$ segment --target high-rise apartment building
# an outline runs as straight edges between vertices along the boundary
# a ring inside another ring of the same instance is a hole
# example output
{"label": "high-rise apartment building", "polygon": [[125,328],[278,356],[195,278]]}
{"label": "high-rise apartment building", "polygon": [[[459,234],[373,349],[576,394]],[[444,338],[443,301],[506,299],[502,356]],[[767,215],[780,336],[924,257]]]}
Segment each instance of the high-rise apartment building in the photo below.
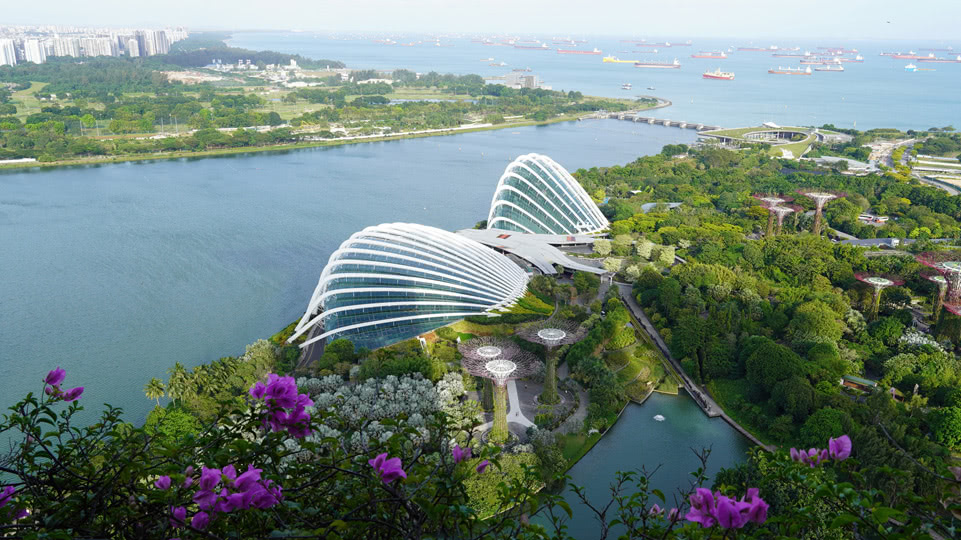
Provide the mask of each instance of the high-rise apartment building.
{"label": "high-rise apartment building", "polygon": [[0,39],[0,65],[17,65],[16,48],[12,39]]}
{"label": "high-rise apartment building", "polygon": [[46,60],[46,51],[44,45],[40,40],[34,39],[29,39],[24,41],[24,52],[26,61],[35,63],[36,64],[43,64]]}

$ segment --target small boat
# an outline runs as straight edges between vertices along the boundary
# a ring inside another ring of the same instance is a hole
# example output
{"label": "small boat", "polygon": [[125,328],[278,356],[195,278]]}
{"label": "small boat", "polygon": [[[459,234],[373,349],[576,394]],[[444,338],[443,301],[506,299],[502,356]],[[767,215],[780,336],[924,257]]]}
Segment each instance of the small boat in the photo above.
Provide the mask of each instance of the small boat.
{"label": "small boat", "polygon": [[914,72],[918,71],[918,69],[916,65],[912,63],[908,63],[903,69],[907,72]]}
{"label": "small boat", "polygon": [[650,86],[646,88],[649,90],[655,90],[657,89],[653,86]]}
{"label": "small boat", "polygon": [[666,418],[662,415],[658,414],[654,416],[653,417],[653,418],[655,421],[662,422],[666,420]]}
{"label": "small boat", "polygon": [[507,66],[508,64],[502,61],[503,62],[495,63],[490,63],[489,65],[493,67],[500,67]]}
{"label": "small boat", "polygon": [[489,58],[480,60],[482,61],[493,62],[495,59],[492,57]]}
{"label": "small boat", "polygon": [[632,88],[632,84],[630,83],[625,83],[620,87],[624,90],[631,90]]}

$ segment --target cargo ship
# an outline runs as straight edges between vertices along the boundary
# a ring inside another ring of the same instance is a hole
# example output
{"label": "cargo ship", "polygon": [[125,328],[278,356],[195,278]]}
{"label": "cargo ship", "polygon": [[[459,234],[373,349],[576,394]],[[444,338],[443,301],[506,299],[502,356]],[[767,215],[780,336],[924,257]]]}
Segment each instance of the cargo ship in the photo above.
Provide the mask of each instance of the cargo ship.
{"label": "cargo ship", "polygon": [[641,50],[632,50],[631,52],[635,53],[650,54],[654,54],[658,53],[658,49],[654,48],[655,49]]}
{"label": "cargo ship", "polygon": [[839,58],[840,63],[841,62],[848,63],[863,63],[864,59],[861,55],[857,55],[856,57],[852,58]]}
{"label": "cargo ship", "polygon": [[542,43],[539,45],[520,45],[515,43],[513,46],[515,49],[538,50],[550,50],[546,44]]}
{"label": "cargo ship", "polygon": [[637,63],[637,60],[622,60],[615,56],[605,56],[602,61],[605,63]]}
{"label": "cargo ship", "polygon": [[793,75],[811,75],[812,71],[810,67],[805,68],[807,69],[795,68],[789,68],[779,67],[776,69],[771,69],[767,72],[770,74]]}
{"label": "cargo ship", "polygon": [[946,48],[923,48],[919,50],[924,51],[945,52],[952,52],[954,51],[953,47],[949,46]]}
{"label": "cargo ship", "polygon": [[672,69],[677,69],[682,66],[676,58],[671,62],[636,62],[633,67],[640,68],[649,68]]}
{"label": "cargo ship", "polygon": [[659,44],[651,43],[647,43],[639,42],[634,44],[636,45],[634,46],[645,47],[657,47],[658,45]]}
{"label": "cargo ship", "polygon": [[767,52],[770,52],[779,50],[777,46],[772,45],[766,48],[762,47],[738,47],[737,50],[740,51]]}
{"label": "cargo ship", "polygon": [[773,53],[771,57],[799,58],[808,58],[813,56],[809,51],[805,51],[803,54],[795,53],[797,52],[787,53]]}
{"label": "cargo ship", "polygon": [[945,58],[925,58],[919,59],[919,62],[942,63],[961,63],[961,55],[957,55],[955,59]]}
{"label": "cargo ship", "polygon": [[631,90],[632,88],[632,83],[625,83],[620,87],[624,90]]}
{"label": "cargo ship", "polygon": [[573,50],[557,49],[557,54],[568,54],[591,55],[599,55],[603,52],[595,47],[594,49],[589,51],[587,50]]}
{"label": "cargo ship", "polygon": [[734,72],[722,72],[719,68],[713,72],[712,71],[702,73],[702,78],[706,79],[721,80],[734,80],[735,76]]}
{"label": "cargo ship", "polygon": [[919,55],[913,52],[914,51],[910,51],[906,54],[898,53],[890,56],[895,59],[901,59],[918,60],[928,58],[933,58],[935,57],[934,53],[930,53],[927,55]]}
{"label": "cargo ship", "polygon": [[692,41],[690,40],[685,41],[687,42],[681,43],[676,43],[670,46],[678,47],[676,46],[690,46],[692,45]]}
{"label": "cargo ship", "polygon": [[819,67],[815,68],[815,71],[824,72],[841,72],[845,71],[844,67],[840,65],[829,65],[827,66]]}
{"label": "cargo ship", "polygon": [[727,59],[727,55],[722,51],[707,52],[703,51],[696,54],[691,55],[692,58],[711,59]]}

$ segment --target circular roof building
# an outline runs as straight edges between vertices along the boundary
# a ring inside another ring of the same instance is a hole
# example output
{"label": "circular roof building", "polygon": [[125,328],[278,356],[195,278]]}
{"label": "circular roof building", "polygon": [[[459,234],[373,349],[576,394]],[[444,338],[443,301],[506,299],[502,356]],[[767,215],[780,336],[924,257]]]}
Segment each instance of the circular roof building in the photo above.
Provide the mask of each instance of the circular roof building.
{"label": "circular roof building", "polygon": [[320,325],[301,347],[322,339],[348,338],[357,346],[373,349],[411,338],[467,316],[480,314],[507,306],[525,294],[528,274],[508,258],[477,242],[444,230],[416,224],[394,223],[369,227],[352,235],[331,255],[307,308],[290,341]]}
{"label": "circular roof building", "polygon": [[564,168],[547,156],[532,153],[520,156],[508,166],[497,185],[489,214],[487,228],[513,231],[525,233],[567,235],[596,233],[608,227],[609,223],[584,189]]}

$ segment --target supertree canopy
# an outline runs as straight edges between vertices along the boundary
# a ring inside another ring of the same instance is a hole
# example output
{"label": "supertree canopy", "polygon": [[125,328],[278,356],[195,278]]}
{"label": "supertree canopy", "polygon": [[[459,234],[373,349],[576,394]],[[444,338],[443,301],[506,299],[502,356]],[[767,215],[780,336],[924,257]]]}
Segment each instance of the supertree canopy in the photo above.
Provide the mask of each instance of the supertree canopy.
{"label": "supertree canopy", "polygon": [[940,310],[943,305],[948,286],[948,280],[941,274],[933,270],[929,270],[921,275],[926,279],[936,284],[937,290],[932,305],[932,318],[937,320]]}
{"label": "supertree canopy", "polygon": [[557,391],[556,368],[557,363],[556,352],[558,347],[580,341],[586,333],[586,329],[574,322],[552,317],[552,318],[524,327],[517,332],[518,336],[528,341],[544,345],[547,349],[544,389],[539,399],[541,403],[551,404],[559,402],[559,396]]}
{"label": "supertree canopy", "polygon": [[782,229],[784,220],[786,216],[794,212],[800,211],[802,208],[796,205],[785,204],[785,205],[774,206],[769,209],[770,212],[777,217],[777,227],[776,234],[780,234]]}
{"label": "supertree canopy", "polygon": [[774,209],[793,200],[793,198],[785,195],[777,194],[755,194],[751,196],[759,201],[761,205],[768,210],[768,215],[769,215],[767,227],[766,236],[771,236],[774,234],[774,230],[773,226],[775,214]]}
{"label": "supertree canopy", "polygon": [[855,278],[862,282],[867,284],[874,289],[871,311],[871,318],[875,319],[878,313],[881,293],[884,288],[903,285],[904,281],[895,277],[883,275],[867,273],[856,273]]}
{"label": "supertree canopy", "polygon": [[802,189],[797,192],[814,201],[815,205],[815,218],[813,232],[816,235],[820,235],[822,228],[822,217],[823,207],[830,201],[837,198],[845,197],[847,193],[835,191],[811,189]]}
{"label": "supertree canopy", "polygon": [[957,304],[961,295],[961,251],[934,251],[932,252],[925,252],[917,255],[916,260],[922,264],[932,269],[944,277],[947,283],[945,297],[946,304]]}
{"label": "supertree canopy", "polygon": [[459,343],[458,349],[462,355],[462,366],[473,375],[491,380],[494,385],[494,417],[489,439],[493,443],[502,443],[506,441],[508,433],[507,422],[507,390],[506,385],[508,380],[524,378],[534,374],[540,367],[541,363],[534,354],[521,350],[517,344],[507,339],[492,337],[482,337]]}

